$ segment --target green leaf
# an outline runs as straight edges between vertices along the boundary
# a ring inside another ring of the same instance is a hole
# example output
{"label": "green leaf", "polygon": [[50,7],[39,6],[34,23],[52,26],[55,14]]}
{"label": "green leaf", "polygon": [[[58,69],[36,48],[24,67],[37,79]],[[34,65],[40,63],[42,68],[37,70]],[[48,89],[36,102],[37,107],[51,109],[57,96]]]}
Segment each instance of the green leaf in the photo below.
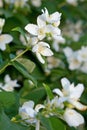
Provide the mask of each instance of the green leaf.
{"label": "green leaf", "polygon": [[54,96],[53,95],[51,90],[49,86],[45,84],[42,85],[44,86],[47,93],[47,97],[48,96],[50,100],[53,99]]}
{"label": "green leaf", "polygon": [[66,128],[64,124],[57,118],[54,117],[46,118],[40,115],[40,119],[42,124],[46,129],[47,130],[66,130]]}
{"label": "green leaf", "polygon": [[0,108],[3,108],[5,111],[9,116],[10,117],[15,116],[15,114],[17,114],[19,106],[19,95],[15,92],[7,92],[4,91],[0,92]]}
{"label": "green leaf", "polygon": [[34,77],[31,76],[27,70],[22,64],[17,61],[11,62],[11,64],[21,73],[24,77],[29,79],[33,81],[32,82],[36,85],[34,86],[37,86],[37,82],[34,78]]}
{"label": "green leaf", "polygon": [[15,27],[17,28],[13,28],[12,31],[16,31],[21,33],[21,35],[23,35],[27,43],[26,35],[25,37],[25,32],[19,27]]}
{"label": "green leaf", "polygon": [[17,61],[25,67],[29,73],[32,73],[35,67],[34,61],[33,63],[31,60],[24,58],[19,58],[15,61]]}
{"label": "green leaf", "polygon": [[4,112],[2,112],[4,111],[0,112],[0,129],[3,130],[29,130],[29,128],[21,125],[20,124],[16,124],[10,121],[10,120]]}
{"label": "green leaf", "polygon": [[32,100],[36,103],[37,103],[46,95],[45,90],[44,88],[40,87],[41,88],[37,88],[31,91],[30,90],[30,94],[28,91],[28,95],[27,93],[25,97],[24,95],[22,98]]}
{"label": "green leaf", "polygon": [[13,15],[11,11],[9,10],[4,9],[6,10],[3,9],[5,8],[0,8],[0,12],[5,15],[6,18],[12,17]]}

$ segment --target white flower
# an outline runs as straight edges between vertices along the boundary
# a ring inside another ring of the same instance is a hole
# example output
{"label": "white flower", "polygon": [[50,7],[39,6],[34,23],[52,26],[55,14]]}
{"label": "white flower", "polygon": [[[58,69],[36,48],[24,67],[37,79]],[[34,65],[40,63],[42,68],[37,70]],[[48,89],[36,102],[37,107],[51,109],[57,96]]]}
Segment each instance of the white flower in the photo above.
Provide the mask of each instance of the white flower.
{"label": "white flower", "polygon": [[25,6],[28,0],[15,0],[14,6],[17,7],[15,8],[21,7],[21,8]]}
{"label": "white flower", "polygon": [[87,47],[86,46],[82,46],[80,50],[78,50],[78,60],[81,62],[87,62]]}
{"label": "white flower", "polygon": [[26,41],[23,35],[20,35],[20,39],[23,45],[27,46],[31,46],[35,45],[38,41],[38,38],[36,37],[31,36],[27,34],[25,35],[26,37]]}
{"label": "white flower", "polygon": [[49,11],[45,8],[46,9],[41,11],[44,13],[38,16],[38,20],[42,23],[42,22],[46,24],[51,24],[56,27],[58,27],[60,23],[61,15],[61,13],[57,12],[54,13],[50,15],[48,12]]}
{"label": "white flower", "polygon": [[[42,56],[52,56],[53,55],[53,52],[50,50],[50,47],[49,44],[45,42],[39,42],[36,45],[34,45],[34,47],[32,48],[32,52],[36,53],[36,55],[38,59],[41,63],[43,63],[44,65],[45,62],[44,59],[42,58]],[[41,56],[41,55],[43,55]]]}
{"label": "white flower", "polygon": [[0,0],[0,7],[3,7],[3,2],[4,1]]}
{"label": "white flower", "polygon": [[8,75],[6,75],[4,79],[5,84],[1,86],[0,87],[1,88],[6,91],[10,91],[9,92],[14,90],[14,87],[19,87],[19,84],[17,84],[17,80],[11,80],[10,76]]}
{"label": "white flower", "polygon": [[14,4],[15,0],[6,0],[4,1],[8,4]]}
{"label": "white flower", "polygon": [[[54,13],[55,14],[50,15],[46,12],[48,12],[46,8],[45,13],[47,14],[43,14],[37,17],[37,25],[33,24],[29,24],[25,26],[25,30],[31,34],[32,35],[38,37],[39,40],[41,40],[45,38],[46,36],[49,37],[49,36],[53,38],[53,37],[61,35],[61,30],[58,28],[57,27],[59,24],[60,18],[60,14],[59,16],[58,12]],[[46,17],[46,19],[43,18]],[[46,23],[49,22],[49,24]],[[45,16],[46,15],[48,16]]]}
{"label": "white flower", "polygon": [[37,105],[36,106],[34,110],[34,103],[31,99],[30,101],[26,102],[22,105],[23,106],[19,108],[19,115],[21,116],[22,120],[28,123],[33,124],[31,123],[36,123],[36,130],[39,130],[39,127],[40,123],[38,119],[36,117],[40,109],[45,108],[44,105],[39,104]]}
{"label": "white flower", "polygon": [[5,19],[0,18],[0,34],[1,34],[3,27],[5,23]]}
{"label": "white flower", "polygon": [[47,57],[47,62],[48,64],[47,65],[48,69],[56,68],[61,64],[61,60],[55,57],[51,56],[52,57]]}
{"label": "white flower", "polygon": [[50,103],[51,107],[60,108],[64,108],[64,104],[60,102],[60,98],[59,100],[58,96],[57,96],[53,98]]}
{"label": "white flower", "polygon": [[79,84],[75,87],[73,83],[71,85],[68,79],[67,78],[63,78],[62,77],[61,82],[63,89],[62,91],[59,89],[58,88],[53,90],[53,92],[59,95],[60,97],[61,102],[65,102],[66,101],[71,104],[73,104],[71,105],[79,110],[82,110],[83,111],[87,109],[87,106],[84,105],[79,102],[79,100],[84,90],[84,88],[83,84]]}
{"label": "white flower", "polygon": [[39,40],[41,40],[45,38],[46,36],[46,31],[45,30],[46,26],[42,23],[38,23],[38,22],[37,20],[38,25],[33,24],[29,24],[25,26],[25,30],[29,32],[31,35],[36,36],[37,36]]}
{"label": "white flower", "polygon": [[19,108],[19,114],[23,120],[24,120],[28,123],[35,123],[36,122],[36,118],[35,117],[37,113],[33,108],[34,106],[34,102],[32,101],[28,101],[30,102],[26,102],[22,105],[23,106]]}
{"label": "white flower", "polygon": [[63,35],[71,39],[76,42],[78,42],[80,38],[81,37],[83,32],[82,29],[82,21],[80,20],[75,23],[72,22],[68,20],[66,22],[65,28],[64,26],[62,33],[63,31]]}
{"label": "white flower", "polygon": [[31,0],[32,5],[36,7],[40,7],[41,5],[41,0]]}
{"label": "white flower", "polygon": [[55,39],[55,37],[62,37],[60,36],[61,34],[61,30],[58,28],[51,25],[46,25],[45,32],[48,39],[48,40],[51,39]]}
{"label": "white flower", "polygon": [[53,44],[52,42],[53,46],[53,47],[57,53],[59,50],[59,44],[64,44],[65,43],[65,39],[61,36],[55,36],[54,34]]}
{"label": "white flower", "polygon": [[66,0],[68,4],[70,4],[74,6],[77,6],[78,2],[77,4],[77,0]]}
{"label": "white flower", "polygon": [[14,4],[14,5],[16,8],[21,7],[21,8],[25,6],[25,5],[28,0],[6,0],[4,1],[8,4]]}
{"label": "white flower", "polygon": [[69,69],[71,70],[80,69],[81,63],[78,59],[78,51],[73,51],[71,48],[67,47],[64,49],[64,53],[67,58],[67,60],[69,64]]}
{"label": "white flower", "polygon": [[73,127],[77,127],[82,124],[84,123],[84,119],[82,115],[74,110],[73,109],[67,108],[64,113],[63,118],[67,123],[68,125],[72,127],[73,125]]}
{"label": "white flower", "polygon": [[80,68],[81,71],[85,73],[87,73],[87,62],[84,62]]}
{"label": "white flower", "polygon": [[7,34],[1,34],[0,37],[0,48],[3,52],[6,48],[6,44],[10,43],[13,39],[13,37],[11,35]]}

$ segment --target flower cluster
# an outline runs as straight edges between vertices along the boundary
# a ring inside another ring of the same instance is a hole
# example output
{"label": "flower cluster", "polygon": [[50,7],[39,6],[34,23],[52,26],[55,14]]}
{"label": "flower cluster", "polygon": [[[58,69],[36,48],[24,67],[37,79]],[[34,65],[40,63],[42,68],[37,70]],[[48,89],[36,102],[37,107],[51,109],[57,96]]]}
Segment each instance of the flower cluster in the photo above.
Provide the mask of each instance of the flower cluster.
{"label": "flower cluster", "polygon": [[69,64],[69,69],[72,70],[79,70],[85,73],[87,73],[87,47],[83,46],[82,45],[81,49],[77,50],[78,51],[73,51],[71,48],[67,47],[64,49],[64,52],[66,57]]}
{"label": "flower cluster", "polygon": [[83,32],[82,31],[82,21],[80,20],[75,23],[74,23],[69,20],[67,20],[66,23],[65,27],[63,27],[63,35],[67,37],[72,39],[72,40],[76,42],[79,41],[80,37],[81,37]]}
{"label": "flower cluster", "polygon": [[2,90],[10,92],[14,91],[15,86],[16,87],[17,87],[21,86],[17,83],[17,80],[11,80],[10,76],[7,74],[4,79],[4,84],[2,83],[0,83],[0,90],[1,88],[0,92]]}
{"label": "flower cluster", "polygon": [[[64,120],[69,126],[78,127],[79,125],[84,123],[84,119],[82,115],[75,110],[74,109],[74,108],[81,111],[87,110],[87,106],[84,105],[79,102],[81,96],[84,90],[84,88],[83,84],[78,83],[80,84],[76,85],[75,87],[73,82],[72,85],[67,78],[62,78],[61,80],[62,88],[63,86],[62,92],[59,88],[55,88],[52,92],[58,95],[54,97],[54,98],[50,100],[49,97],[47,101],[45,101],[44,105],[40,104],[36,105],[35,109],[33,109],[34,105],[34,102],[33,101],[25,102],[22,107],[19,108],[19,114],[23,120],[24,121],[28,123],[36,123],[37,121],[37,116],[40,109],[42,108],[42,111],[41,111],[44,116],[48,118],[48,117],[58,115],[58,117]],[[63,111],[62,115],[58,109],[62,110]],[[76,119],[78,120],[75,120]]]}
{"label": "flower cluster", "polygon": [[7,34],[1,34],[2,32],[3,27],[5,23],[5,19],[0,18],[0,48],[3,52],[6,48],[6,44],[10,43],[13,39],[13,37],[11,35]]}
{"label": "flower cluster", "polygon": [[[33,40],[31,40],[32,51],[32,52],[36,53],[37,58],[38,58],[41,63],[45,63],[44,58],[43,60],[42,56],[52,56],[53,54],[53,53],[50,48],[50,45],[46,42],[42,41],[45,40],[47,38],[48,40],[52,40],[54,41],[53,45],[56,49],[56,51],[58,47],[56,47],[58,43],[58,41],[60,41],[64,42],[64,40],[61,35],[61,31],[58,27],[60,23],[61,13],[57,12],[54,13],[50,15],[48,12],[48,11],[45,7],[45,12],[43,9],[42,11],[43,13],[37,17],[37,25],[33,24],[29,24],[25,26],[25,30],[30,34],[30,39],[35,39]],[[32,42],[33,41],[33,44]]]}

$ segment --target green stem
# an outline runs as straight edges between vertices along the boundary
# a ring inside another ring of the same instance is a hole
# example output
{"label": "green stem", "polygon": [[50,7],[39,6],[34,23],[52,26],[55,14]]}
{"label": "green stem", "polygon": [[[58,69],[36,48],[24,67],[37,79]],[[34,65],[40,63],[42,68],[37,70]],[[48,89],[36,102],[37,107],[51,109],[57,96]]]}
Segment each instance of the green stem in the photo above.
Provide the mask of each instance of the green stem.
{"label": "green stem", "polygon": [[1,70],[0,68],[0,73],[4,71],[4,69],[10,65],[10,63],[7,63]]}
{"label": "green stem", "polygon": [[14,58],[8,63],[0,70],[0,73],[4,71],[5,69],[6,68],[10,65],[12,64],[10,63],[16,60],[16,59],[20,57],[26,52],[30,49],[28,48],[26,48],[26,49]]}
{"label": "green stem", "polygon": [[12,62],[16,60],[16,59],[20,57],[30,49],[28,48],[26,48],[26,49],[14,58],[10,61]]}

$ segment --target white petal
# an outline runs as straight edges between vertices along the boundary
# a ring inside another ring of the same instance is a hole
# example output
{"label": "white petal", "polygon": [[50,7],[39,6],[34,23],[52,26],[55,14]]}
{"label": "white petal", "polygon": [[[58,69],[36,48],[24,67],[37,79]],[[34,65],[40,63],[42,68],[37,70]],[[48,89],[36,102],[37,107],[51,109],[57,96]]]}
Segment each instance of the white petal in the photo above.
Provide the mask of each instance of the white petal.
{"label": "white petal", "polygon": [[52,34],[53,32],[53,37],[55,37],[55,34],[57,36],[61,35],[61,30],[59,28],[53,27],[52,31],[53,30]]}
{"label": "white petal", "polygon": [[40,7],[41,5],[41,0],[31,0],[32,5],[36,7]]}
{"label": "white petal", "polygon": [[56,12],[50,15],[50,19],[53,23],[54,21],[54,24],[56,27],[59,26],[60,23],[61,13]]}
{"label": "white petal", "polygon": [[25,30],[29,32],[31,34],[37,36],[38,34],[38,26],[34,24],[29,24],[25,26]]}
{"label": "white petal", "polygon": [[54,36],[54,40],[58,43],[65,43],[65,39],[60,35],[58,36]]}
{"label": "white petal", "polygon": [[46,36],[45,32],[41,33],[42,34],[38,33],[38,39],[41,40],[45,38]]}
{"label": "white petal", "polygon": [[84,90],[84,85],[82,84],[78,84],[76,87],[72,88],[70,97],[73,98],[75,98],[77,100],[80,98]]}
{"label": "white petal", "polygon": [[6,48],[6,45],[4,44],[0,44],[0,48],[3,52]]}
{"label": "white petal", "polygon": [[13,37],[11,35],[7,34],[4,34],[0,35],[0,46],[1,50],[5,50],[6,48],[6,44],[10,43],[13,39]]}
{"label": "white petal", "polygon": [[65,121],[66,121],[69,126],[71,126],[75,127],[79,126],[79,125],[84,123],[84,119],[83,116],[74,110],[73,109],[69,109],[67,108],[64,113],[63,117]]}
{"label": "white petal", "polygon": [[33,108],[34,106],[34,102],[30,100],[30,101],[24,103],[22,107],[25,108],[29,109],[27,108]]}
{"label": "white petal", "polygon": [[57,42],[54,42],[53,45],[53,47],[57,53],[59,50],[59,46]]}
{"label": "white petal", "polygon": [[43,56],[52,56],[53,54],[53,52],[48,48],[46,48],[42,50],[41,53]]}
{"label": "white petal", "polygon": [[70,57],[73,53],[72,49],[70,47],[66,47],[63,51],[64,51],[64,53],[67,58]]}
{"label": "white petal", "polygon": [[41,16],[38,16],[37,19],[37,23],[40,28],[46,26],[46,22],[43,20]]}
{"label": "white petal", "polygon": [[5,83],[8,83],[11,79],[9,75],[7,74],[4,79]]}
{"label": "white petal", "polygon": [[38,42],[38,47],[39,45],[50,48],[49,44],[45,42]]}
{"label": "white petal", "polygon": [[45,106],[41,104],[38,104],[38,106],[37,104],[35,108],[36,112],[39,112],[40,109],[45,108]]}
{"label": "white petal", "polygon": [[51,33],[52,37],[55,38],[55,36],[59,36],[61,34],[61,30],[58,28],[51,25],[47,25],[45,31],[46,29],[46,33]]}
{"label": "white petal", "polygon": [[62,86],[64,90],[68,91],[70,84],[69,80],[66,78],[62,78],[61,81]]}
{"label": "white petal", "polygon": [[39,47],[37,43],[36,45],[33,46],[32,51],[33,52],[37,52]]}
{"label": "white petal", "polygon": [[62,91],[59,89],[57,88],[53,90],[53,92],[62,97],[63,95]]}
{"label": "white petal", "polygon": [[36,55],[39,61],[43,64],[45,63],[45,61],[40,54],[41,53],[36,53]]}
{"label": "white petal", "polygon": [[79,102],[75,101],[71,101],[70,103],[76,107],[74,108],[78,108],[76,109],[83,111],[87,110],[87,106],[84,105]]}

